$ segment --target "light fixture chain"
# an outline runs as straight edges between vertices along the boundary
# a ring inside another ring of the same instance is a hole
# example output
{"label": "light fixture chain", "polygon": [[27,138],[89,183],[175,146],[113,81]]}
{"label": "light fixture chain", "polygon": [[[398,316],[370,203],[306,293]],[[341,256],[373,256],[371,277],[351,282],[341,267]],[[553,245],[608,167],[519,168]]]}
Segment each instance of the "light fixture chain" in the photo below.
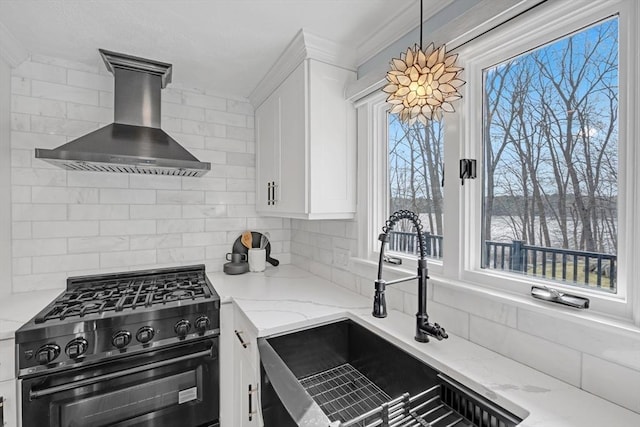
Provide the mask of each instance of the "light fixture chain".
{"label": "light fixture chain", "polygon": [[420,0],[420,50],[423,50],[423,0]]}

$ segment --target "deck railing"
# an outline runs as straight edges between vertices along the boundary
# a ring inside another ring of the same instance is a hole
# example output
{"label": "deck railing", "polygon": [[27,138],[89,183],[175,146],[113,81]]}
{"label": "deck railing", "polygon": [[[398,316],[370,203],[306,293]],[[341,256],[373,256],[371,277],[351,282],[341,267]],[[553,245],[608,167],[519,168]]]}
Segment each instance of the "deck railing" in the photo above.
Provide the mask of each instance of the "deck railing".
{"label": "deck railing", "polygon": [[[521,273],[528,275],[562,281],[573,284],[592,286],[615,292],[616,288],[617,256],[612,254],[528,245],[523,241],[516,240],[509,242],[485,241],[484,267]],[[417,255],[419,247],[416,234],[411,232],[391,231],[388,246],[388,250]],[[432,258],[442,259],[442,236],[424,232],[426,255]]]}
{"label": "deck railing", "polygon": [[[418,255],[419,246],[417,239],[417,234],[412,232],[406,232],[392,231],[389,233],[390,237],[388,244],[388,250]],[[425,240],[425,248],[427,257],[442,259],[442,235],[435,235],[424,231],[423,236]]]}

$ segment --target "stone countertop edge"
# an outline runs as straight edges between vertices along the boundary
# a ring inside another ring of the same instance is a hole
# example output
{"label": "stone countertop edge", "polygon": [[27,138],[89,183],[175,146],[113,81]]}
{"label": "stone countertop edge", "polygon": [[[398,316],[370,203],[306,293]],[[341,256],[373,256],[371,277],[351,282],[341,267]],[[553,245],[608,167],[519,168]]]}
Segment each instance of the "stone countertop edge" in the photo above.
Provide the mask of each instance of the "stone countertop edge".
{"label": "stone countertop edge", "polygon": [[282,265],[259,273],[250,273],[232,276],[221,273],[210,273],[209,278],[224,302],[234,302],[256,328],[259,336],[277,335],[343,319],[351,319],[476,392],[524,419],[520,425],[526,427],[595,426],[623,426],[640,425],[640,415],[471,342],[451,334],[448,340],[438,341],[434,339],[425,344],[416,342],[414,336],[415,318],[391,309],[387,318],[378,319],[370,315],[372,300],[291,265]]}
{"label": "stone countertop edge", "polygon": [[0,296],[0,340],[14,339],[15,331],[28,321],[57,297],[62,291],[62,289],[50,289],[37,291],[16,293]]}

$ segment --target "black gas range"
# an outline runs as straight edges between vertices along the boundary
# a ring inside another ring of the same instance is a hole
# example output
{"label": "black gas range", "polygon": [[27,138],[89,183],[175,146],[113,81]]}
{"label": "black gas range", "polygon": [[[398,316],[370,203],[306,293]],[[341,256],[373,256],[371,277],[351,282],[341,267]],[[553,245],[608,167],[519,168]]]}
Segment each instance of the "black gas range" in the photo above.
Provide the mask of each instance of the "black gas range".
{"label": "black gas range", "polygon": [[216,425],[218,418],[219,385],[218,348],[220,299],[207,277],[203,265],[185,267],[149,270],[69,278],[64,292],[16,332],[17,369],[22,389],[23,425],[48,425],[52,426],[95,425],[141,426],[150,425]]}

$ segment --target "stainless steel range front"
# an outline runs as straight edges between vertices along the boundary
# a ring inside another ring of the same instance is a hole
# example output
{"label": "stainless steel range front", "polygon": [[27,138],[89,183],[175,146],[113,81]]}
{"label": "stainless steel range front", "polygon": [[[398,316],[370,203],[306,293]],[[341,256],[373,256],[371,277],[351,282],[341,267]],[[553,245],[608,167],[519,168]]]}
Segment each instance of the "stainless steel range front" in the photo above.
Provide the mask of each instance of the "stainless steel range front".
{"label": "stainless steel range front", "polygon": [[68,278],[66,290],[50,304],[16,332],[17,369],[22,391],[22,423],[24,427],[48,425],[52,427],[93,426],[216,426],[219,418],[219,368],[218,364],[219,298],[206,276],[203,265],[186,267]]}

